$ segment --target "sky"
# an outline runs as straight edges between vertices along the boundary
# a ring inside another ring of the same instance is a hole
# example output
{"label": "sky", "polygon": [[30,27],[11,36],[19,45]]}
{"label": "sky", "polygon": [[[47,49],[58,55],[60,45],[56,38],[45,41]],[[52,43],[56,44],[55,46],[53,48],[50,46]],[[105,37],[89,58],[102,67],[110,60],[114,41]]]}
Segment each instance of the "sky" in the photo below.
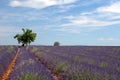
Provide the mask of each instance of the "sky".
{"label": "sky", "polygon": [[25,28],[32,29],[37,35],[35,42],[31,43],[31,45],[53,45],[54,42],[57,41],[62,45],[86,45],[107,46],[120,46],[120,0],[0,0],[0,45],[18,45],[18,44],[17,40],[12,37],[19,33],[20,35],[22,32],[21,28]]}

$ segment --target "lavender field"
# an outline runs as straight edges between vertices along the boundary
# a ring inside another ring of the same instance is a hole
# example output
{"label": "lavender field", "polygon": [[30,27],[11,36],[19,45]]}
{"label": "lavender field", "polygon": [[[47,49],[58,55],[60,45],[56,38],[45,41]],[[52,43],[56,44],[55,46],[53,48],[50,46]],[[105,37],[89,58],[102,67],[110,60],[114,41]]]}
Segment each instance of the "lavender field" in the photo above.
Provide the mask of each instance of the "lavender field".
{"label": "lavender field", "polygon": [[[22,47],[18,56],[16,60],[15,65],[13,68],[13,69],[8,77],[8,80],[120,80],[120,47],[106,46],[31,46],[27,49],[24,47]],[[8,64],[11,60],[17,50],[17,47],[8,47],[10,46],[5,47],[1,46],[0,49],[0,74],[1,76],[4,72]]]}
{"label": "lavender field", "polygon": [[8,66],[11,61],[15,55],[16,51],[17,51],[17,47],[13,46],[0,46],[0,77],[1,77],[3,73],[4,73]]}

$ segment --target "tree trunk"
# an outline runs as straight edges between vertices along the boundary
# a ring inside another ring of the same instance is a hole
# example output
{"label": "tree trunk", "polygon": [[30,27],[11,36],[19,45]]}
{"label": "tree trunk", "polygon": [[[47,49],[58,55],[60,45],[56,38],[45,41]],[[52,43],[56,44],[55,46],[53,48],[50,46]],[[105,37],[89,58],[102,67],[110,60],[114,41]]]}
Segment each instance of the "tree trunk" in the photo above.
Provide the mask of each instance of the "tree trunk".
{"label": "tree trunk", "polygon": [[22,44],[22,47],[24,47],[24,44]]}

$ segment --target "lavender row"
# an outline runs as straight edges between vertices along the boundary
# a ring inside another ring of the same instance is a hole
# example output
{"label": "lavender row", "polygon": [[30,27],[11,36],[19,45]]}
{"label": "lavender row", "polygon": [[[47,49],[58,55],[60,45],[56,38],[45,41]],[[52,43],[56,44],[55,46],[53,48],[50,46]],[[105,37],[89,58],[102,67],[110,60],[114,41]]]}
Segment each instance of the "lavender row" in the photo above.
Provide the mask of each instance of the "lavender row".
{"label": "lavender row", "polygon": [[21,48],[21,51],[16,61],[16,63],[12,72],[10,75],[8,80],[53,80],[53,79],[49,72],[45,69],[43,65],[38,62],[33,55],[28,52],[25,48]]}
{"label": "lavender row", "polygon": [[0,46],[0,75],[1,77],[3,73],[4,73],[8,66],[10,62],[11,62],[17,51],[17,47],[15,46]]}
{"label": "lavender row", "polygon": [[[82,63],[87,62],[88,64],[97,66],[101,67],[105,67],[116,70],[119,72],[120,72],[118,68],[119,68],[120,64],[120,55],[119,57],[120,53],[119,55],[120,52],[120,48],[118,47],[57,47],[60,49],[58,49],[55,47],[51,47],[50,49],[49,47],[50,53],[51,51],[53,55],[56,55],[67,58],[68,59]],[[115,56],[118,56],[116,57],[115,57],[114,53],[115,54],[119,54]],[[47,48],[48,48],[47,46],[45,50],[48,51]],[[111,52],[109,51],[113,52],[112,54],[107,52]],[[88,50],[93,50],[91,51],[86,51]],[[98,52],[94,52],[97,50],[98,50]],[[110,66],[113,65],[115,66]],[[57,50],[59,51],[56,51]]]}
{"label": "lavender row", "polygon": [[[50,47],[50,49],[46,49],[48,48],[47,46],[45,50],[43,50],[41,52],[45,53],[44,52],[46,53],[47,51],[47,53],[52,52],[53,55],[57,55],[62,57],[66,57],[66,58],[81,62],[86,62],[87,60],[89,64],[98,65],[100,65],[100,67],[103,63],[106,63],[108,66],[113,65],[119,66],[120,63],[119,61],[120,59],[114,58],[107,56],[103,55],[103,56],[96,55],[97,53],[92,54],[94,53],[91,54],[91,52],[89,50],[86,55],[85,52],[86,54],[86,49],[83,53],[83,50],[80,51],[76,53],[77,52],[74,52],[78,50],[74,50],[74,46],[73,49],[70,49],[74,51],[67,51],[66,49],[62,49],[66,51],[62,52],[59,50],[61,47],[57,47],[60,48],[58,50],[60,51],[56,51],[55,48],[56,47]],[[106,55],[105,51],[104,53],[101,53],[101,55],[105,53]],[[97,63],[102,62],[104,62],[100,64]],[[92,55],[89,55],[88,56],[88,52],[90,54]],[[117,55],[118,57],[120,56],[118,55]],[[40,47],[43,48],[45,47]],[[115,64],[118,63],[119,63],[119,64]],[[39,51],[40,53],[40,49]],[[115,51],[114,53],[116,53]],[[110,64],[107,64],[108,63]]]}
{"label": "lavender row", "polygon": [[[64,66],[61,71],[62,73],[58,74],[60,75],[60,80],[81,80],[79,79],[86,80],[101,80],[101,76],[102,78],[102,80],[114,80],[119,79],[120,75],[119,76],[120,72],[120,48],[118,47],[63,47],[53,47],[49,46],[45,47],[43,46],[41,47],[30,47],[31,52],[35,54],[37,56],[44,62],[46,66],[53,70],[53,72],[55,71],[57,67],[59,68],[59,65],[62,66],[60,65]],[[111,67],[111,64],[115,64],[113,65]],[[59,71],[61,70],[57,70]]]}

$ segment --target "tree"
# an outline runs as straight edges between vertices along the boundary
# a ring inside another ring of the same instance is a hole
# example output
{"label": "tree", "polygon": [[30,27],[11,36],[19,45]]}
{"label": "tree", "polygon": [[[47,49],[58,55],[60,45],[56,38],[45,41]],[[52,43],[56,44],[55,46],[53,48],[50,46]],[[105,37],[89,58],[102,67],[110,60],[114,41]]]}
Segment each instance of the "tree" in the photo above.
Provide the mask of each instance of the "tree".
{"label": "tree", "polygon": [[54,41],[54,46],[60,46],[60,43],[56,41],[55,43]]}
{"label": "tree", "polygon": [[28,29],[24,30],[26,29],[22,28],[23,34],[17,34],[13,37],[16,38],[17,38],[19,45],[21,42],[23,47],[24,46],[30,44],[32,41],[33,43],[36,37],[36,33],[33,33],[32,30]]}

